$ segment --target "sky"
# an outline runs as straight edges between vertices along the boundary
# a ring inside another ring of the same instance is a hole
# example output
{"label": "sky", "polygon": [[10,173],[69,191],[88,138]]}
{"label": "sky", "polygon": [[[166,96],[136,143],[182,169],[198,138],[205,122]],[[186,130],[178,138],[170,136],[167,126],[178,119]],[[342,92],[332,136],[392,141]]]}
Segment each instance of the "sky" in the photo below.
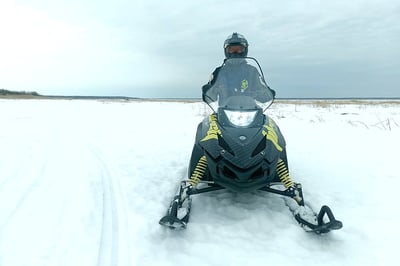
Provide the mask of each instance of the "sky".
{"label": "sky", "polygon": [[33,91],[47,95],[86,95],[173,98],[201,98],[201,86],[208,81],[210,74],[224,60],[223,41],[233,32],[239,32],[249,40],[249,55],[257,58],[263,69],[267,82],[277,93],[277,97],[400,97],[400,2],[396,0],[379,0],[327,1],[307,0],[291,1],[253,0],[243,1],[127,0],[104,1],[100,0],[0,0],[0,88],[21,91]]}

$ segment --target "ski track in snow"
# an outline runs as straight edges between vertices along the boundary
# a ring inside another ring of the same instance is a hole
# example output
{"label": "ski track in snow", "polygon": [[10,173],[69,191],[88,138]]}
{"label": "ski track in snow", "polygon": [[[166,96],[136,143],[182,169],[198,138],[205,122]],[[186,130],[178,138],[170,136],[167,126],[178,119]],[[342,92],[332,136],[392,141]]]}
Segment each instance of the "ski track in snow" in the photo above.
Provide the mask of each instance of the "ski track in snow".
{"label": "ski track in snow", "polygon": [[185,177],[197,125],[208,111],[203,103],[90,101],[30,101],[0,100],[0,172],[0,266],[39,265],[230,265],[395,265],[398,232],[394,230],[400,222],[397,200],[397,189],[400,185],[397,164],[400,124],[399,105],[361,104],[275,104],[268,112],[280,127],[287,142],[290,172],[294,180],[302,183],[306,201],[316,209],[325,204],[331,206],[337,218],[343,221],[344,229],[328,235],[319,236],[306,233],[299,227],[281,197],[261,192],[244,194],[222,191],[193,196],[192,214],[186,231],[171,231],[158,225],[158,221],[165,212],[181,180]]}
{"label": "ski track in snow", "polygon": [[127,216],[127,212],[118,181],[118,176],[113,173],[107,165],[108,160],[105,160],[99,151],[93,151],[93,154],[97,159],[99,163],[100,174],[102,179],[102,203],[103,201],[102,210],[101,240],[98,255],[98,266],[113,265],[130,265],[130,252],[132,252],[129,237],[129,233]]}

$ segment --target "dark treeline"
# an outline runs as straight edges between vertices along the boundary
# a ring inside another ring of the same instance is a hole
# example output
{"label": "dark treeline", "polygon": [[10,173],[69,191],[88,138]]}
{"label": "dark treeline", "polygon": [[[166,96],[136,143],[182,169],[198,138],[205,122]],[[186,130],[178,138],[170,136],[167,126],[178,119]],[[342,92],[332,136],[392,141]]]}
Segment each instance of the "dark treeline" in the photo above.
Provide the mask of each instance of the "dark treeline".
{"label": "dark treeline", "polygon": [[26,95],[35,96],[39,96],[41,95],[34,91],[12,91],[4,89],[0,89],[0,95]]}

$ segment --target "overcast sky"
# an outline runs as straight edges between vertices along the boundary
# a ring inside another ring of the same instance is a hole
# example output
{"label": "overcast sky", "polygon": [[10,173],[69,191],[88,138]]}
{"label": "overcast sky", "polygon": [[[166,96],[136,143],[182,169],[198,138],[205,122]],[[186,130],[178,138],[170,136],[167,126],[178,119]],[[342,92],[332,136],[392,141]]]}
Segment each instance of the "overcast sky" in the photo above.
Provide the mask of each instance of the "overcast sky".
{"label": "overcast sky", "polygon": [[222,45],[227,36],[236,30],[249,40],[249,56],[256,57],[262,66],[268,83],[277,93],[277,97],[400,97],[400,0],[337,0],[333,1],[299,0],[245,0],[192,1],[184,0],[109,0],[0,0],[0,88],[14,90],[35,91],[42,94],[59,95],[116,95],[138,97],[200,97],[202,84],[208,81],[211,72],[222,63],[224,56]]}

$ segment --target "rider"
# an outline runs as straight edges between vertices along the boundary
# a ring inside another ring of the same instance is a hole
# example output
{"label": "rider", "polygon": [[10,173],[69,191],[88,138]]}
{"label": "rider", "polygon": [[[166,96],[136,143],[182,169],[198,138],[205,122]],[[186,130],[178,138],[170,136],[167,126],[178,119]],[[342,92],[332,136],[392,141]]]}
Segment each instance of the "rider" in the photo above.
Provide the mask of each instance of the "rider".
{"label": "rider", "polygon": [[[218,75],[221,69],[221,66],[216,68],[211,75],[209,82],[202,86],[203,100],[207,102],[216,101],[218,96],[220,101],[230,96],[237,95],[249,95],[261,102],[266,102],[271,100],[271,96],[265,93],[267,88],[275,95],[274,91],[270,89],[256,68],[248,63],[245,59],[248,53],[248,42],[244,36],[234,31],[224,42],[224,49],[225,57],[223,67],[224,65],[224,77],[228,76],[227,80],[218,80],[218,84],[215,84]],[[225,87],[229,83],[229,88]],[[232,58],[236,60],[227,60]],[[212,91],[208,91],[212,87]]]}
{"label": "rider", "polygon": [[[261,102],[265,102],[271,100],[275,95],[275,91],[270,89],[258,72],[257,68],[247,63],[246,59],[248,52],[248,42],[244,36],[235,32],[227,38],[224,43],[224,51],[225,55],[223,71],[229,69],[227,73],[224,73],[224,76],[229,76],[229,80],[225,80],[221,81],[222,84],[229,84],[229,89],[224,86],[216,86],[221,82],[216,78],[221,70],[222,66],[215,69],[212,74],[208,83],[202,86],[203,98],[204,102],[213,102],[219,99],[219,101],[233,95],[249,95]],[[207,174],[207,163],[205,158],[203,149],[198,145],[197,141],[199,136],[196,136],[196,140],[193,149],[190,161],[189,170],[189,177],[193,185],[201,179],[208,179],[202,175]],[[282,176],[288,176],[287,167],[286,151],[281,154],[286,167],[282,167],[285,172],[284,174],[282,170]],[[243,88],[243,79],[240,77],[245,77],[247,85]],[[198,127],[197,132],[201,132],[200,128],[202,124],[201,122]],[[232,58],[236,60],[227,60]],[[209,91],[211,87],[213,91]],[[214,84],[218,81],[218,84]]]}

